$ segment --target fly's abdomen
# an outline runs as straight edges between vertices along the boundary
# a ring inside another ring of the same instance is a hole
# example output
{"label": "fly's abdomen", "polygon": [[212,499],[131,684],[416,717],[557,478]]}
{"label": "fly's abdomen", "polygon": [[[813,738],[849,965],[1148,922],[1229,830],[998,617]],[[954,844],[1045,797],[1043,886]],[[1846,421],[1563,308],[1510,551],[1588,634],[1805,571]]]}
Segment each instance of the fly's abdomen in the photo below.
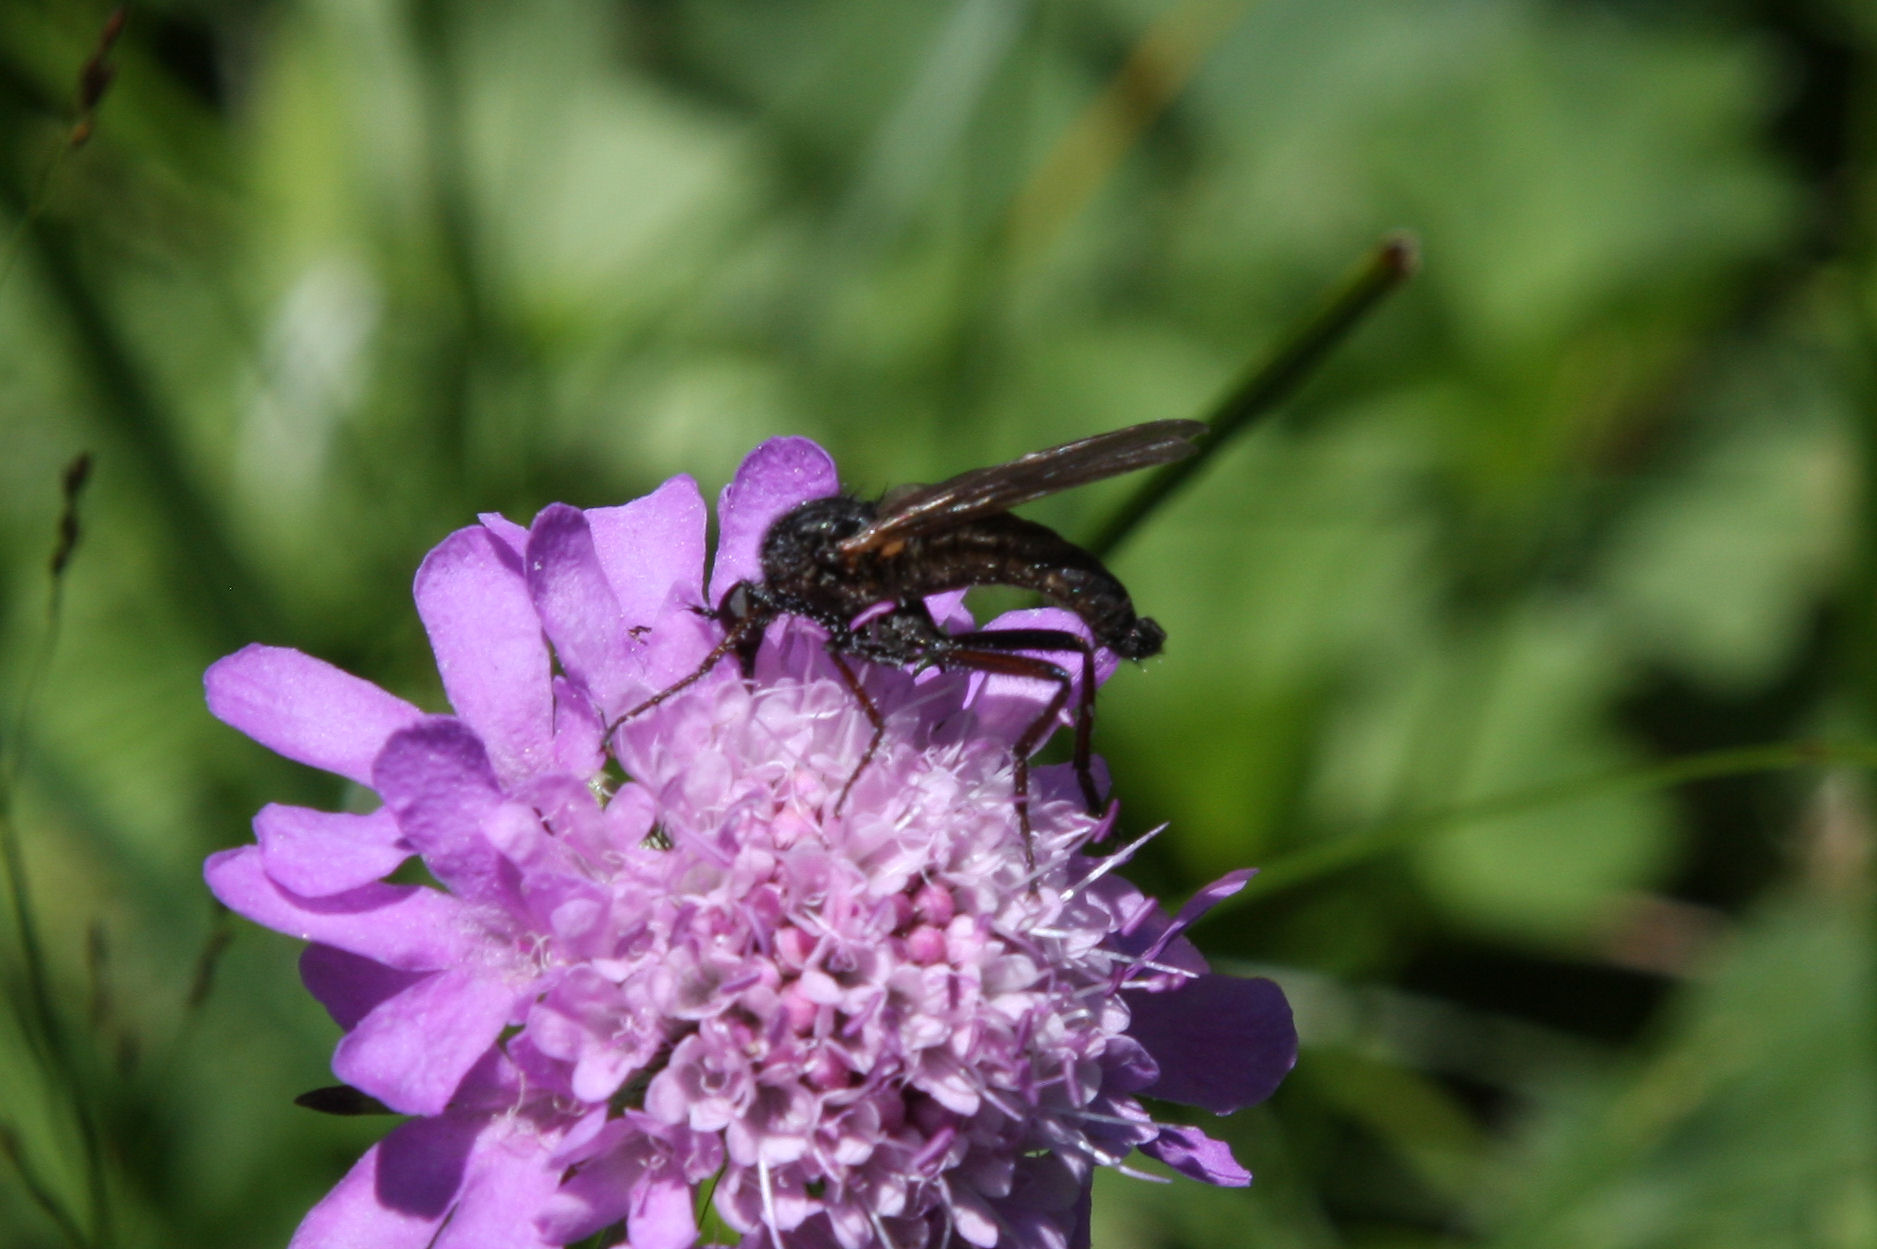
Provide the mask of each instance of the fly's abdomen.
{"label": "fly's abdomen", "polygon": [[893,561],[894,596],[903,600],[978,585],[1003,585],[1034,591],[1050,601],[1075,612],[1087,624],[1097,643],[1128,659],[1144,659],[1160,652],[1165,633],[1154,621],[1137,616],[1125,588],[1094,555],[1068,541],[1045,526],[1010,515],[994,515],[912,540]]}

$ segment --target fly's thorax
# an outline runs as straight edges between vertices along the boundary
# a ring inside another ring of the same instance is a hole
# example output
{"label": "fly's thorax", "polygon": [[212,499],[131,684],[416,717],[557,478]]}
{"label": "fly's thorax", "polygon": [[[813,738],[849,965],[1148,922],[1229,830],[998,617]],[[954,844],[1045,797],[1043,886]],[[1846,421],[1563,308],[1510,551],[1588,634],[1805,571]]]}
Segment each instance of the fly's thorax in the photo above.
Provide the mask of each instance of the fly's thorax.
{"label": "fly's thorax", "polygon": [[874,504],[845,494],[806,501],[778,517],[766,532],[760,549],[764,580],[777,590],[797,590],[842,569],[837,543],[862,529],[875,513]]}

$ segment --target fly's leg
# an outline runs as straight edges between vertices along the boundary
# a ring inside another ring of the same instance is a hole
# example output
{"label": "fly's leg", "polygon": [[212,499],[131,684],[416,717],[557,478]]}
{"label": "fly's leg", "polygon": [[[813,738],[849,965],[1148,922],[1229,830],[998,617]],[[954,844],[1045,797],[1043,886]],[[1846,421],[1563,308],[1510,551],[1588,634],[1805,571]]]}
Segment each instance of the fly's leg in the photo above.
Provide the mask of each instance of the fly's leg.
{"label": "fly's leg", "polygon": [[[715,645],[692,672],[628,710],[606,726],[605,735],[608,739],[622,724],[661,704],[673,696],[701,680],[727,656],[733,652],[744,658],[745,671],[750,667],[748,658],[760,643],[768,622],[776,613],[765,604],[757,603],[744,614],[729,614],[722,608],[715,612],[696,609],[721,621],[730,615],[723,639]],[[731,602],[731,596],[726,596],[725,603]]]}
{"label": "fly's leg", "polygon": [[829,632],[827,653],[870,724],[872,733],[860,760],[843,787],[833,810],[838,816],[861,773],[875,757],[884,737],[884,720],[877,705],[865,691],[847,656],[895,667],[921,663],[931,654],[942,649],[950,639],[936,626],[922,600],[898,604],[893,610],[856,631],[837,621],[819,620]]}
{"label": "fly's leg", "polygon": [[1013,744],[1013,799],[1024,844],[1026,863],[1033,868],[1035,864],[1029,797],[1029,757],[1051,730],[1067,702],[1073,683],[1069,673],[1054,662],[979,644],[988,637],[995,637],[998,643],[1027,648],[1072,649],[1063,642],[1078,641],[1074,635],[1042,630],[1014,630],[960,635],[943,652],[933,657],[943,666],[1053,682],[1056,690],[1041,713]]}
{"label": "fly's leg", "polygon": [[854,696],[871,727],[871,734],[866,748],[841,790],[832,812],[838,816],[859,777],[873,759],[883,739],[884,720],[876,704],[864,689],[857,674],[840,651],[830,648],[828,655],[843,681]]}
{"label": "fly's leg", "polygon": [[[1081,786],[1081,798],[1092,816],[1102,809],[1102,797],[1094,792],[1094,771],[1092,767],[1091,735],[1094,730],[1094,648],[1082,637],[1065,629],[981,629],[975,633],[960,633],[949,642],[975,652],[1005,652],[1009,650],[1071,650],[1081,657],[1081,690],[1076,700],[1076,783]],[[1051,662],[1051,675],[1040,672],[1017,672],[1017,676],[1035,676],[1040,680],[1054,680],[1062,685],[1062,697],[1051,704],[1048,715],[1029,728],[1040,733],[1030,745],[1033,749],[1047,734],[1047,728],[1068,697],[1069,675]],[[961,667],[992,671],[974,663],[961,663]]]}

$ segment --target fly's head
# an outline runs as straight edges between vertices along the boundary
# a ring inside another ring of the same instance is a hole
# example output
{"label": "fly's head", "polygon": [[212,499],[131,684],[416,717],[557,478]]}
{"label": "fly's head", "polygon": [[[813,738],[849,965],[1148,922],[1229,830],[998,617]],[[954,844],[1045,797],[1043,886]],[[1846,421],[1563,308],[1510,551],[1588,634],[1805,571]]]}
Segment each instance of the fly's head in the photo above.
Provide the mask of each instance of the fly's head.
{"label": "fly's head", "polygon": [[756,657],[768,622],[780,610],[761,582],[739,581],[725,594],[714,614],[726,630],[726,643],[738,657],[741,670],[746,678],[753,675]]}

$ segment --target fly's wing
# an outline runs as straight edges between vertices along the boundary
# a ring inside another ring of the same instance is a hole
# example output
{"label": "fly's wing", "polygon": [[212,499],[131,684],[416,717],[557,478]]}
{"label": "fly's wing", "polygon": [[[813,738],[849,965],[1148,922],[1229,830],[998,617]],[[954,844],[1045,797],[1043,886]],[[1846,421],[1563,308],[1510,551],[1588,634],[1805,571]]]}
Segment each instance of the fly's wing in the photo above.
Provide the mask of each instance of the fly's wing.
{"label": "fly's wing", "polygon": [[1136,425],[1034,452],[1004,464],[968,471],[938,484],[906,487],[888,493],[871,523],[837,544],[843,553],[858,554],[900,538],[933,532],[976,517],[1008,511],[1022,504],[1081,485],[1180,459],[1195,451],[1195,440],[1207,431],[1205,423],[1188,420],[1165,420]]}

